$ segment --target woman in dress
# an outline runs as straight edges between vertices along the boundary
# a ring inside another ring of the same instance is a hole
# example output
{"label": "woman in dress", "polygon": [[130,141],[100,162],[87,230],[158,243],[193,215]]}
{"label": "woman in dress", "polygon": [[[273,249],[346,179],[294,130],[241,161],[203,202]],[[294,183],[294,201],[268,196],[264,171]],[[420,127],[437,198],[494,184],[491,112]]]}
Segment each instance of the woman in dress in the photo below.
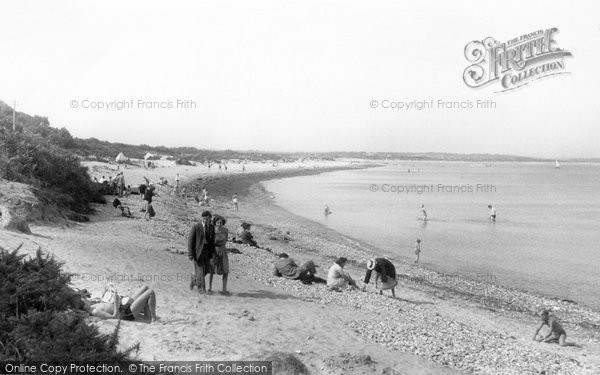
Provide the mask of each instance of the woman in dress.
{"label": "woman in dress", "polygon": [[[213,267],[215,274],[223,276],[222,288],[223,288],[220,294],[225,295],[231,295],[227,290],[227,285],[229,270],[229,263],[226,245],[228,238],[228,230],[225,226],[226,220],[223,216],[215,215],[213,221],[215,228],[215,246],[214,267]],[[212,289],[213,274],[211,273],[209,277],[209,290]]]}

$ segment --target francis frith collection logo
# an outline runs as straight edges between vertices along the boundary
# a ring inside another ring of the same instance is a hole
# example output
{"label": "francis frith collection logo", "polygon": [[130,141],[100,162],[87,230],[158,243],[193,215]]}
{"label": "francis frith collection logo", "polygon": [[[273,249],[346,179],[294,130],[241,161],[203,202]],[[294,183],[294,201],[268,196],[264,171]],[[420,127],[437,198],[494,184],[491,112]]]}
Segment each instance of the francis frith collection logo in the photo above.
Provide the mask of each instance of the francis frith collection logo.
{"label": "francis frith collection logo", "polygon": [[567,73],[564,59],[573,55],[567,50],[561,49],[554,38],[558,31],[557,27],[544,30],[539,30],[520,36],[502,43],[491,37],[486,38],[481,41],[473,41],[466,45],[464,52],[466,59],[472,64],[466,68],[463,74],[463,79],[466,85],[473,88],[477,88],[497,82],[500,86],[499,92],[512,90],[526,85],[536,80],[546,77],[559,75]]}

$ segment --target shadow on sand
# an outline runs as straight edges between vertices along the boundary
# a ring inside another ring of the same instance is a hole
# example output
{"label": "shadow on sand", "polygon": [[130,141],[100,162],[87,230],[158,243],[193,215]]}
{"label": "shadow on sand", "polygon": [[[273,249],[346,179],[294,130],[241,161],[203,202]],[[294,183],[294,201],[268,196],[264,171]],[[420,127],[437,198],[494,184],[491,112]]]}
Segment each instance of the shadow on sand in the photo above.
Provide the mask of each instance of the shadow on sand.
{"label": "shadow on sand", "polygon": [[263,290],[252,290],[252,291],[240,293],[233,293],[233,296],[239,297],[254,298],[279,299],[300,299],[291,295],[280,294],[269,291]]}

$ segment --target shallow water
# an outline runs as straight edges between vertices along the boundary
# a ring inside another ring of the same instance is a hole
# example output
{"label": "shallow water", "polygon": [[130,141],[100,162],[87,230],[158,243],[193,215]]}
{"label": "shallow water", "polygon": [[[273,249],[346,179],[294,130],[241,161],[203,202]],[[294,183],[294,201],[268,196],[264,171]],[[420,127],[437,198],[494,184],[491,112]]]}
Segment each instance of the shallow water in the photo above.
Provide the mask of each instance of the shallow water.
{"label": "shallow water", "polygon": [[[290,178],[265,182],[266,189],[273,192],[279,205],[301,216],[320,222],[333,229],[381,248],[384,252],[410,260],[414,259],[414,244],[417,237],[422,239],[421,263],[447,273],[534,291],[600,308],[600,190],[600,164],[564,164],[556,170],[554,164],[528,163],[494,163],[490,165],[465,163],[411,162],[363,170],[342,171],[312,176]],[[488,204],[494,204],[498,214],[496,222],[490,222]],[[420,218],[420,205],[425,204],[429,220],[425,223]],[[324,216],[324,204],[331,208],[332,214]]]}

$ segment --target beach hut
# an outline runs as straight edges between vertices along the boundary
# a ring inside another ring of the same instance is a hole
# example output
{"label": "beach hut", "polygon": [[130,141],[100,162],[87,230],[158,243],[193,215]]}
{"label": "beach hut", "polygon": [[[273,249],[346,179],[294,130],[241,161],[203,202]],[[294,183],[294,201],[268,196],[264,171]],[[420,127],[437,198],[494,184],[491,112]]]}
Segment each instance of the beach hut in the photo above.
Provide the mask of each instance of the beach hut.
{"label": "beach hut", "polygon": [[121,152],[120,152],[115,159],[117,163],[124,163],[128,161],[129,159]]}

